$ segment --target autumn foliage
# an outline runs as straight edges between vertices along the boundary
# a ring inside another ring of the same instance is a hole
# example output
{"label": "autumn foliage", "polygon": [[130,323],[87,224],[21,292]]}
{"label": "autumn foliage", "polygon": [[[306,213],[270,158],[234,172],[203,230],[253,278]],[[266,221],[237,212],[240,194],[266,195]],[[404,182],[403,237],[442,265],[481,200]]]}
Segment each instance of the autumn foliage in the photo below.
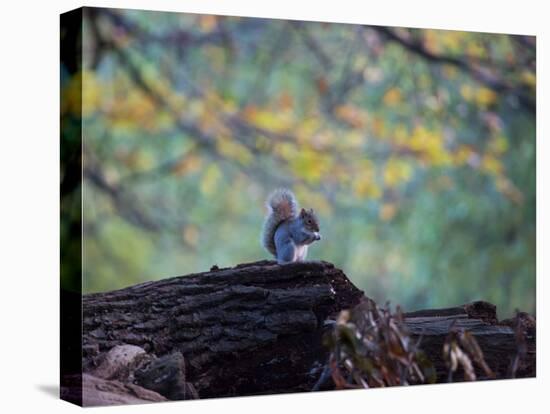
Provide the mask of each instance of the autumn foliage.
{"label": "autumn foliage", "polygon": [[281,185],[292,187],[301,203],[318,211],[326,240],[311,250],[311,258],[330,260],[346,270],[358,285],[380,302],[388,298],[409,308],[463,303],[482,296],[510,314],[514,308],[534,310],[535,198],[535,45],[533,37],[421,29],[414,29],[106,9],[85,9],[82,70],[76,75],[62,69],[64,123],[81,117],[83,128],[84,288],[88,291],[113,289],[148,279],[208,269],[213,264],[228,265],[264,256],[258,241],[266,193]]}

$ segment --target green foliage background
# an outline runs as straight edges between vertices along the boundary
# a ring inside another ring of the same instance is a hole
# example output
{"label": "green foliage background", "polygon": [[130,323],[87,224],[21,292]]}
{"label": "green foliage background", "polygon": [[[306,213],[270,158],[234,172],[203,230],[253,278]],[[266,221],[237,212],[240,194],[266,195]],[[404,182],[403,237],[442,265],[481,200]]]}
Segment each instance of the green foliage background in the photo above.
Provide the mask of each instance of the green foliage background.
{"label": "green foliage background", "polygon": [[[292,187],[304,207],[314,207],[320,217],[323,240],[311,247],[309,258],[332,261],[372,298],[412,309],[456,305],[481,298],[497,304],[501,318],[516,310],[535,311],[535,46],[533,37],[451,31],[425,30],[123,10],[87,9],[83,38],[83,72],[78,76],[61,76],[66,114],[82,112],[83,131],[84,285],[85,292],[111,290],[144,281],[208,270],[212,265],[227,266],[268,257],[258,242],[266,195],[277,186]],[[82,109],[76,97],[82,80]]]}

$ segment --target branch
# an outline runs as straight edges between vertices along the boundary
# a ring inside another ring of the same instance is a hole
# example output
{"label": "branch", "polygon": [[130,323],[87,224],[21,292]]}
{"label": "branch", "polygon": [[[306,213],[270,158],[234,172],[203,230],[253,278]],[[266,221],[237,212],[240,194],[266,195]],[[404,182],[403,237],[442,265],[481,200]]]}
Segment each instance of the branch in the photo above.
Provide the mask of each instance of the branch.
{"label": "branch", "polygon": [[303,23],[299,21],[291,21],[290,23],[292,28],[293,28],[300,34],[302,39],[304,43],[312,53],[319,62],[325,71],[331,70],[333,66],[333,61],[328,55],[322,48],[314,37],[310,33]]}
{"label": "branch", "polygon": [[473,64],[466,59],[462,59],[456,56],[447,55],[434,53],[428,49],[420,42],[416,41],[409,37],[398,34],[396,31],[386,27],[376,26],[365,26],[376,31],[384,36],[388,39],[399,44],[412,53],[423,58],[428,61],[437,64],[447,64],[455,67],[470,75],[476,80],[485,86],[497,93],[507,93],[516,97],[519,103],[530,113],[534,115],[536,111],[536,101],[530,96],[525,94],[518,88],[501,78],[489,73],[487,68],[482,68]]}
{"label": "branch", "polygon": [[154,221],[149,219],[143,212],[136,208],[137,203],[128,202],[123,195],[121,189],[115,185],[109,183],[100,170],[89,165],[86,165],[83,169],[83,176],[87,179],[111,199],[123,218],[124,218],[129,222],[148,231],[158,231],[159,227]]}

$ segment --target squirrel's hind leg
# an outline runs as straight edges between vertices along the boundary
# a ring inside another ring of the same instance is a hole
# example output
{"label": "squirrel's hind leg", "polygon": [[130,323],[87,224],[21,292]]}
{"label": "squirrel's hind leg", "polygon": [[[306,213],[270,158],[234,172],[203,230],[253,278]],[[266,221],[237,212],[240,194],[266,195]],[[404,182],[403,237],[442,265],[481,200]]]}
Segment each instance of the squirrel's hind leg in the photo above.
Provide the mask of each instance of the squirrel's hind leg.
{"label": "squirrel's hind leg", "polygon": [[289,263],[295,261],[295,257],[296,247],[290,239],[288,242],[277,245],[277,260],[278,264],[282,264]]}

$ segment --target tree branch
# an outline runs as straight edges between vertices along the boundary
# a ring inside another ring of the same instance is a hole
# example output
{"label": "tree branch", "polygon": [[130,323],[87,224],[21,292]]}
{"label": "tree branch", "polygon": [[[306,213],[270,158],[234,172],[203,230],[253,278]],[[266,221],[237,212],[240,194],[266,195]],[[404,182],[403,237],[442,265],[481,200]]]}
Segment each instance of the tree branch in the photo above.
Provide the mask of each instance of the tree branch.
{"label": "tree branch", "polygon": [[533,97],[526,94],[517,87],[489,72],[487,68],[481,68],[465,59],[454,56],[434,53],[428,49],[420,42],[408,37],[398,34],[396,31],[386,27],[378,26],[365,26],[376,31],[388,39],[402,46],[408,51],[421,57],[430,62],[438,64],[447,64],[455,67],[470,75],[476,80],[485,86],[497,93],[507,93],[517,98],[518,102],[530,113],[534,115],[536,111],[536,103]]}

